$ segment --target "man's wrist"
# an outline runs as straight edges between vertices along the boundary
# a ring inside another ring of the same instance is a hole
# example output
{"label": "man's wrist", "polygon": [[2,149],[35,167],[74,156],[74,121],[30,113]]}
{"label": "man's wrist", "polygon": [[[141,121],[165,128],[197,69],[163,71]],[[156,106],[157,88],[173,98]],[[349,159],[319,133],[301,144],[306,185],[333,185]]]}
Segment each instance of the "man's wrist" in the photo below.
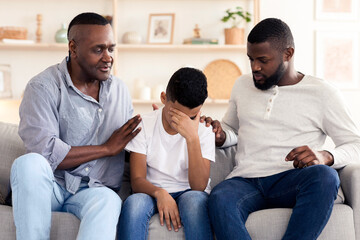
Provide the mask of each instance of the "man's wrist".
{"label": "man's wrist", "polygon": [[334,157],[331,152],[327,151],[328,150],[323,150],[322,153],[326,160],[325,165],[332,166],[334,163]]}

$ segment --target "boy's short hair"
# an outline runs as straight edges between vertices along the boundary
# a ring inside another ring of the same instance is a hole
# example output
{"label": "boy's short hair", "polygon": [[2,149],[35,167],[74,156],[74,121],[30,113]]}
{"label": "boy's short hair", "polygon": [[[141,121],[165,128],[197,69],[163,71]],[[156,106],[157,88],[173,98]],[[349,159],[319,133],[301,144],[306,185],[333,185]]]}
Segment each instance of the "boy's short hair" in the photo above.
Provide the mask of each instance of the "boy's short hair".
{"label": "boy's short hair", "polygon": [[208,95],[207,88],[207,81],[206,77],[203,72],[199,70],[194,68],[185,67],[178,70],[174,73],[170,79],[166,89],[167,100],[174,102],[176,101],[182,105],[191,109],[199,106],[203,104]]}
{"label": "boy's short hair", "polygon": [[293,36],[289,27],[286,23],[279,19],[275,18],[267,18],[258,23],[250,32],[247,39],[249,43],[253,44],[254,43],[262,43],[267,41],[271,43],[274,48],[281,51],[289,47],[294,47],[294,41]]}
{"label": "boy's short hair", "polygon": [[69,25],[67,34],[69,42],[72,39],[69,39],[69,33],[72,27],[76,25],[82,25],[86,24],[95,25],[105,25],[109,24],[109,21],[107,19],[100,15],[96,13],[90,12],[86,12],[78,15],[72,19],[72,20]]}

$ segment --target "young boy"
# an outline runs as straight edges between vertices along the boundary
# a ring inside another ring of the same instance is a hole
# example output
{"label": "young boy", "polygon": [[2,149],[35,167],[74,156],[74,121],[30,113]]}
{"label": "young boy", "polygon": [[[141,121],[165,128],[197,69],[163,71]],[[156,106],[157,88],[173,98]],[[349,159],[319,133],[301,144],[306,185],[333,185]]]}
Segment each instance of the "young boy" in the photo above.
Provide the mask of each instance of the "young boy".
{"label": "young boy", "polygon": [[215,160],[215,138],[212,128],[208,128],[199,123],[200,115],[200,110],[207,96],[207,83],[205,75],[199,70],[191,68],[181,68],[173,74],[169,82],[165,93],[161,92],[161,102],[165,105],[162,109],[143,116],[140,125],[142,129],[136,137],[125,147],[130,152],[130,163],[131,185],[133,190],[136,194],[131,195],[124,203],[121,213],[118,235],[119,239],[147,239],[149,220],[155,213],[159,213],[161,225],[164,225],[164,218],[167,228],[171,231],[171,222],[176,232],[183,225],[186,239],[213,239],[207,211],[207,203],[209,188],[210,162]]}

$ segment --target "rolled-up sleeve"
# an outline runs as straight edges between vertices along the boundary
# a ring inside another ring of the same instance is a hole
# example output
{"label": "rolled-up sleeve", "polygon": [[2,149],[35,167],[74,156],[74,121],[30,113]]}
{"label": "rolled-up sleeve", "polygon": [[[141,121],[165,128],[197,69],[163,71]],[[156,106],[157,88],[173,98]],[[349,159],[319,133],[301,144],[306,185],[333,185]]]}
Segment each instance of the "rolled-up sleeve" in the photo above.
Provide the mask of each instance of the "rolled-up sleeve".
{"label": "rolled-up sleeve", "polygon": [[59,115],[57,109],[57,104],[59,96],[58,90],[56,86],[46,85],[37,81],[30,81],[25,90],[23,99],[21,103],[19,112],[20,116],[19,134],[23,141],[28,152],[35,152],[44,156],[48,161],[53,171],[54,171],[67,155],[70,150],[71,146],[62,141],[59,137]]}

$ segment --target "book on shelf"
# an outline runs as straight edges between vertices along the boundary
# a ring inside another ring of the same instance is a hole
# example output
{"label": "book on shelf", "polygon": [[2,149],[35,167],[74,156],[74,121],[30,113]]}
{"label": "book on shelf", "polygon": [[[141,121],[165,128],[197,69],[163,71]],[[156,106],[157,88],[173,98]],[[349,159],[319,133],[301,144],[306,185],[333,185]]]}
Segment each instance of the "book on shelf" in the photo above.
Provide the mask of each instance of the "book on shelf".
{"label": "book on shelf", "polygon": [[188,39],[184,39],[183,43],[186,44],[218,44],[218,39],[214,38],[186,38]]}

